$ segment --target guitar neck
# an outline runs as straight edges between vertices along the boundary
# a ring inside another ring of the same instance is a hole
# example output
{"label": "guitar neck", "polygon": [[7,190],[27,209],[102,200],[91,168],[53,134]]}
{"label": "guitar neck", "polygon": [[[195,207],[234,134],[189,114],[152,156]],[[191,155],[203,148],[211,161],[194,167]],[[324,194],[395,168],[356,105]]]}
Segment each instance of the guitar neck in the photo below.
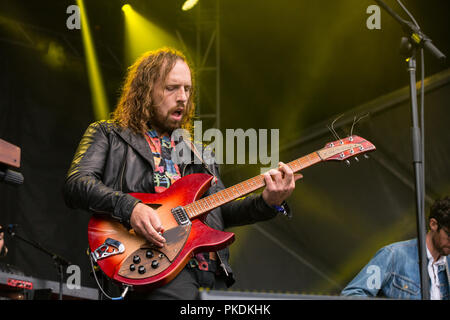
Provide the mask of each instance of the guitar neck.
{"label": "guitar neck", "polygon": [[[259,175],[233,186],[222,190],[216,193],[198,200],[183,207],[190,219],[196,218],[222,205],[244,196],[257,190],[265,186],[265,183],[263,175]],[[305,156],[288,163],[287,164],[294,173],[322,161],[322,160],[316,151]]]}

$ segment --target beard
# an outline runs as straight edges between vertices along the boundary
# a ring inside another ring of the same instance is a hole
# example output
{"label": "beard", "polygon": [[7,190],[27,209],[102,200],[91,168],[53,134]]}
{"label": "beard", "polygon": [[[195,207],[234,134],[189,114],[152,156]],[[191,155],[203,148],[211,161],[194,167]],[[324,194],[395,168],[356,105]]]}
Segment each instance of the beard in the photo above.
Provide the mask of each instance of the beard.
{"label": "beard", "polygon": [[[153,106],[153,109],[151,113],[150,122],[151,126],[158,131],[160,134],[165,133],[171,134],[175,130],[181,128],[185,120],[186,116],[186,105],[180,104],[165,112],[161,111],[158,106]],[[180,115],[179,119],[175,119],[171,116],[176,112]]]}
{"label": "beard", "polygon": [[[434,237],[431,238],[432,242],[435,249],[440,255],[441,256],[446,256],[450,254],[450,249],[449,247],[444,245],[446,243],[441,241],[443,241],[440,234],[440,230],[439,232],[438,230]],[[448,246],[448,241],[447,244]]]}

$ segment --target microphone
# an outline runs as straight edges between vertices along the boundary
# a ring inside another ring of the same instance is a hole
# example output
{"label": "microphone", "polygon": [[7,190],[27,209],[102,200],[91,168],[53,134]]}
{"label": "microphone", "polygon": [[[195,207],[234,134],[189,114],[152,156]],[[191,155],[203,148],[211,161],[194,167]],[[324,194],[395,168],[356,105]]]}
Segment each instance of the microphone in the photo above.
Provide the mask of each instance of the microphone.
{"label": "microphone", "polygon": [[5,169],[7,170],[5,171],[0,170],[0,181],[8,184],[15,185],[19,185],[23,184],[24,179],[23,175],[19,172],[14,171],[9,169]]}
{"label": "microphone", "polygon": [[433,44],[431,39],[426,35],[416,26],[409,21],[403,19],[382,0],[374,0],[382,7],[401,25],[403,29],[409,36],[409,37],[417,46],[422,47],[429,51],[434,57],[438,59],[439,62],[444,63],[447,57]]}

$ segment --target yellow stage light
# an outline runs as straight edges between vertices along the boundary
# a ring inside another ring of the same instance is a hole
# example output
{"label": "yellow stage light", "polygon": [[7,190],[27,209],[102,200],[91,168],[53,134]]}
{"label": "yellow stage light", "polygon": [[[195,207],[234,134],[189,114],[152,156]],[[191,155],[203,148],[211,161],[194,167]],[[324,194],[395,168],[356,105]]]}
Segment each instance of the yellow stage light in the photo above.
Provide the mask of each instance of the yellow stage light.
{"label": "yellow stage light", "polygon": [[107,119],[109,116],[109,108],[101,74],[96,55],[95,47],[92,40],[86,13],[83,0],[77,0],[77,3],[80,8],[81,20],[81,29],[85,53],[88,75],[91,89],[93,108],[94,106],[94,115],[96,120]]}
{"label": "yellow stage light", "polygon": [[191,9],[197,4],[199,0],[186,0],[182,6],[182,10],[185,11],[187,11]]}
{"label": "yellow stage light", "polygon": [[122,6],[122,11],[127,12],[131,10],[132,10],[131,5],[127,4],[126,4]]}
{"label": "yellow stage light", "polygon": [[182,49],[178,40],[167,32],[161,28],[145,18],[132,7],[125,5],[122,9],[124,11],[125,21],[125,58],[128,65],[132,63],[145,52],[167,46],[168,47],[173,47],[177,49]]}

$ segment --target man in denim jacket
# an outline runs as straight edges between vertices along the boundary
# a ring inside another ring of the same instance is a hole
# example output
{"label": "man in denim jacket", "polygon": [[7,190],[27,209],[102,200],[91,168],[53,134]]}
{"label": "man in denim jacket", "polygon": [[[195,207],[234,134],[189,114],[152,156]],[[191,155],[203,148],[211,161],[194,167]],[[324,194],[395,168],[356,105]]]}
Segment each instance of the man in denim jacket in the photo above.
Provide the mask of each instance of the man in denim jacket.
{"label": "man in denim jacket", "polygon": [[[417,238],[391,244],[380,249],[371,260],[343,290],[341,294],[347,296],[379,296],[396,299],[421,299],[420,276],[418,257],[418,247]],[[450,240],[450,197],[445,197],[444,199],[438,200],[431,207],[429,218],[429,230],[426,236],[428,271],[430,286],[430,297],[434,300],[450,300],[449,290]]]}

